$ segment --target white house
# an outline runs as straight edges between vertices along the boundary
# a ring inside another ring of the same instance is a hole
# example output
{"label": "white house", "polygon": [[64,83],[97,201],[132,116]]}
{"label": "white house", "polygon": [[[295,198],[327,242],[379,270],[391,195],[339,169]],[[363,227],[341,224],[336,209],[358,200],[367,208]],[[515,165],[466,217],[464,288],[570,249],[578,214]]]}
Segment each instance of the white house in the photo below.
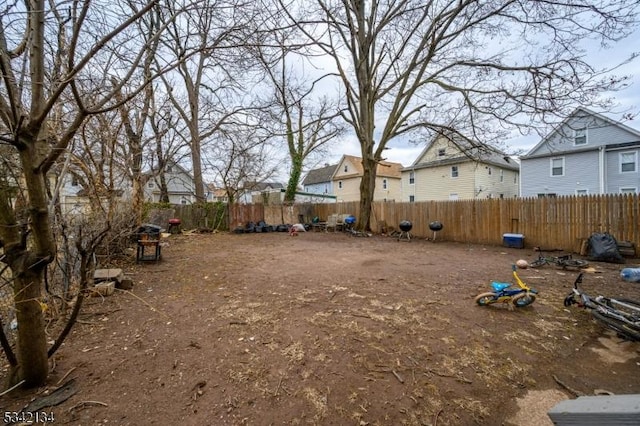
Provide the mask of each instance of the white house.
{"label": "white house", "polygon": [[442,200],[501,198],[512,198],[518,195],[519,166],[516,160],[493,148],[479,143],[463,150],[469,143],[465,141],[454,142],[447,136],[437,135],[425,148],[411,166],[402,169],[402,201],[407,202]]}

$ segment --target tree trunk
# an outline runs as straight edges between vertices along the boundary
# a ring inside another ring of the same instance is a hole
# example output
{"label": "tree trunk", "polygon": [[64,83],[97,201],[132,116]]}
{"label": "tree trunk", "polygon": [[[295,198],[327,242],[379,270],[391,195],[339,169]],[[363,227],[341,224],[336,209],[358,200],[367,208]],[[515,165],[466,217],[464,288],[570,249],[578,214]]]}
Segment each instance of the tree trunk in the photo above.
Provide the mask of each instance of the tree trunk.
{"label": "tree trunk", "polygon": [[20,153],[25,180],[29,196],[29,211],[31,235],[33,239],[33,251],[27,250],[26,229],[24,230],[20,241],[6,241],[5,252],[15,279],[14,284],[14,296],[18,326],[18,358],[20,367],[18,380],[24,380],[26,386],[33,387],[41,385],[45,382],[48,374],[47,346],[41,304],[42,299],[43,271],[53,259],[55,248],[49,217],[44,177],[39,169],[33,166],[40,163],[39,149],[46,141],[36,139],[34,135],[22,135],[24,149]]}
{"label": "tree trunk", "polygon": [[42,277],[42,267],[30,268],[36,259],[25,254],[22,258],[22,267],[15,270],[14,295],[18,327],[17,350],[19,368],[18,381],[24,380],[27,387],[33,387],[41,385],[45,382],[48,375],[48,368],[47,347],[42,309],[40,304],[41,296]]}
{"label": "tree trunk", "polygon": [[288,182],[287,188],[285,194],[285,203],[293,204],[295,200],[295,194],[302,172],[303,160],[301,155],[292,155],[292,164],[291,173]]}
{"label": "tree trunk", "polygon": [[356,228],[363,231],[371,231],[371,211],[375,187],[376,173],[376,169],[377,163],[372,158],[365,155],[362,160],[363,170],[363,174],[360,186],[360,217]]}
{"label": "tree trunk", "polygon": [[192,139],[191,143],[193,175],[194,179],[194,193],[195,191],[196,202],[205,202],[206,198],[204,192],[204,183],[202,171],[201,142],[199,138],[199,134],[197,130],[191,132]]}

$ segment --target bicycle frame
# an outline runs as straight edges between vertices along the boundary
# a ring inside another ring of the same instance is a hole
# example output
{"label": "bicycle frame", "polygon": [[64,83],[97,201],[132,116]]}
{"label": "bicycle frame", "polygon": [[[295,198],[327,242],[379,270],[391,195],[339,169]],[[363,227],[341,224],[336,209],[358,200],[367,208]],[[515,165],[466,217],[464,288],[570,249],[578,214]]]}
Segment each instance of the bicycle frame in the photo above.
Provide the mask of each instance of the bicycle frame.
{"label": "bicycle frame", "polygon": [[583,268],[588,266],[588,262],[583,260],[573,259],[573,256],[571,254],[567,254],[559,256],[544,256],[542,250],[539,250],[538,258],[530,263],[529,266],[533,268],[539,267],[543,265],[555,265],[564,269],[571,267],[576,268]]}
{"label": "bicycle frame", "polygon": [[537,294],[537,291],[526,285],[520,278],[517,273],[516,266],[512,264],[512,274],[518,287],[511,287],[511,283],[492,282],[491,285],[493,292],[489,293],[482,293],[475,297],[475,301],[478,305],[483,306],[496,303],[512,303],[517,307],[523,307],[529,305],[534,302]]}
{"label": "bicycle frame", "polygon": [[[594,298],[583,292],[578,289],[578,284],[582,283],[583,273],[580,273],[574,282],[573,290],[565,297],[564,306],[568,307],[574,304],[591,311],[595,318],[624,337],[633,340],[640,340],[640,303],[601,296]],[[622,311],[621,308],[627,309],[629,312]]]}

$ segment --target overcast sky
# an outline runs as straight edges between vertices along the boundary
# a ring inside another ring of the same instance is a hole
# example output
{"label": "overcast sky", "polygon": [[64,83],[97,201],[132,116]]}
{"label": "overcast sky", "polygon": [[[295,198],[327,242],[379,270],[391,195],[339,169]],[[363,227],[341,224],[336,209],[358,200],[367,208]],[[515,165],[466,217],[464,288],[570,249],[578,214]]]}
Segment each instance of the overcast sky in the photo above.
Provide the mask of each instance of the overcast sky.
{"label": "overcast sky", "polygon": [[[618,105],[614,110],[605,112],[594,109],[594,110],[615,120],[621,120],[623,114],[631,112],[635,114],[635,121],[625,121],[625,124],[640,131],[640,57],[632,62],[616,70],[615,75],[631,75],[631,86],[621,91],[604,95],[608,97],[614,97]],[[588,60],[595,68],[611,67],[622,62],[634,52],[640,51],[640,27],[631,35],[610,49],[602,50],[596,42],[592,46],[588,46],[589,53]],[[385,151],[385,155],[388,161],[397,162],[407,166],[411,165],[422,151],[426,145],[415,146],[393,139],[389,144],[390,148]],[[333,164],[338,162],[343,154],[361,156],[361,151],[357,141],[354,137],[346,140],[333,150],[333,154],[329,160]],[[512,151],[521,150],[528,151],[541,139],[537,137],[517,138],[507,141],[507,145]]]}

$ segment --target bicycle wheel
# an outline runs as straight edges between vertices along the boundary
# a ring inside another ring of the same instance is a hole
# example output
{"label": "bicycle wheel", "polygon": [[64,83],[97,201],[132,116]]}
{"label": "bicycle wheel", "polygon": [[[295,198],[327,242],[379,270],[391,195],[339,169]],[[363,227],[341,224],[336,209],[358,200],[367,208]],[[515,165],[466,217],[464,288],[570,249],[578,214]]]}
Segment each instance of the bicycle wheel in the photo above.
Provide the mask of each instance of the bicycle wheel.
{"label": "bicycle wheel", "polygon": [[529,305],[535,302],[536,298],[536,295],[532,293],[528,293],[525,292],[518,294],[512,298],[512,304],[516,307],[524,307]]}
{"label": "bicycle wheel", "polygon": [[576,259],[569,259],[561,261],[560,266],[565,267],[572,267],[582,269],[580,268],[585,268],[589,266],[589,262],[584,260]]}
{"label": "bicycle wheel", "polygon": [[599,322],[615,332],[624,339],[632,341],[640,341],[640,330],[637,329],[624,322],[612,317],[610,317],[594,310],[592,313],[593,317]]}
{"label": "bicycle wheel", "polygon": [[486,293],[482,293],[475,297],[474,301],[480,306],[486,306],[493,303],[497,301],[498,296],[496,293],[488,292]]}
{"label": "bicycle wheel", "polygon": [[540,267],[541,266],[547,264],[547,263],[546,259],[542,258],[539,258],[529,263],[529,267],[534,268]]}

